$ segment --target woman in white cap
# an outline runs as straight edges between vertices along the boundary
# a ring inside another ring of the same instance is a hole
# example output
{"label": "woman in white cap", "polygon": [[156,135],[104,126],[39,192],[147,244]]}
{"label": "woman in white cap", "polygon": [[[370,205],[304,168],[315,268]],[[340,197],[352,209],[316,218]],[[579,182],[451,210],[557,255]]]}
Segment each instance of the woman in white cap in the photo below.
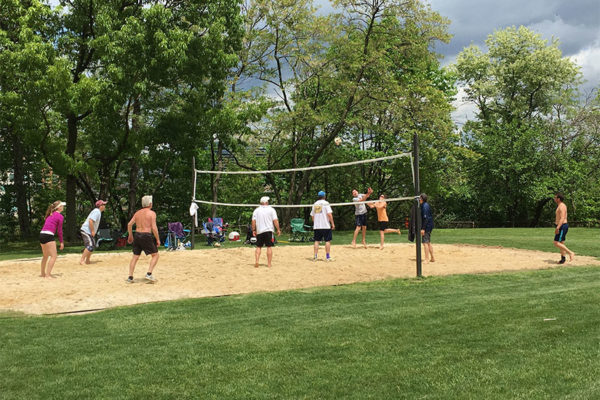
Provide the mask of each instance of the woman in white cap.
{"label": "woman in white cap", "polygon": [[57,258],[57,252],[55,238],[55,234],[57,235],[60,243],[60,250],[64,250],[63,232],[62,230],[64,218],[61,213],[63,210],[66,203],[60,201],[56,201],[49,205],[45,214],[45,220],[39,239],[43,254],[41,262],[41,277],[50,278],[55,278],[50,274]]}

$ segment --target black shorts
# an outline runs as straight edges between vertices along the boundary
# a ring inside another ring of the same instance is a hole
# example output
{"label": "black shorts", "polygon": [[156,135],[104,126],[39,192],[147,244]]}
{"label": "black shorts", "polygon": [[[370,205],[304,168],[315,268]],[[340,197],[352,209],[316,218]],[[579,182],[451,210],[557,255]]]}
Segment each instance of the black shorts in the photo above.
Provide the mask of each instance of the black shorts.
{"label": "black shorts", "polygon": [[264,247],[262,246],[270,247],[274,246],[274,235],[272,231],[268,231],[258,234],[256,237],[257,241],[256,242],[257,247]]}
{"label": "black shorts", "polygon": [[422,243],[430,243],[431,239],[431,232],[433,231],[425,231],[424,235],[422,237]]}
{"label": "black shorts", "polygon": [[314,241],[317,242],[325,241],[326,242],[330,242],[332,239],[332,230],[330,229],[315,229],[314,232]]}
{"label": "black shorts", "polygon": [[379,230],[381,231],[385,231],[388,227],[388,221],[379,221]]}
{"label": "black shorts", "polygon": [[45,244],[54,241],[54,235],[50,234],[42,233],[41,232],[39,238],[40,244]]}
{"label": "black shorts", "polygon": [[158,252],[156,241],[152,233],[135,233],[133,243],[133,255],[140,255],[143,250],[146,255],[150,254],[154,254]]}
{"label": "black shorts", "polygon": [[355,225],[358,226],[367,226],[367,214],[365,213],[366,214],[355,215]]}
{"label": "black shorts", "polygon": [[565,223],[558,228],[559,232],[558,234],[555,234],[554,241],[559,242],[564,242],[566,239],[566,235],[568,231],[568,227],[569,228],[567,223]]}

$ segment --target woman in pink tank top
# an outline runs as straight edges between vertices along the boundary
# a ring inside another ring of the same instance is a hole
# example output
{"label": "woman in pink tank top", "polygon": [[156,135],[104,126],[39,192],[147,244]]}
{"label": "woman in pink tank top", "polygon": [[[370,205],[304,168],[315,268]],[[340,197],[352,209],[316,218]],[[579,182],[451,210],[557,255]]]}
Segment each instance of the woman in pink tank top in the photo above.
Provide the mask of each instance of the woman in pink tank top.
{"label": "woman in pink tank top", "polygon": [[43,255],[41,263],[41,277],[50,278],[55,278],[50,274],[57,258],[57,252],[55,238],[55,234],[57,235],[60,243],[60,250],[64,250],[63,234],[62,229],[64,217],[61,213],[66,203],[60,201],[56,201],[47,208],[44,225],[40,233],[40,244],[42,249]]}

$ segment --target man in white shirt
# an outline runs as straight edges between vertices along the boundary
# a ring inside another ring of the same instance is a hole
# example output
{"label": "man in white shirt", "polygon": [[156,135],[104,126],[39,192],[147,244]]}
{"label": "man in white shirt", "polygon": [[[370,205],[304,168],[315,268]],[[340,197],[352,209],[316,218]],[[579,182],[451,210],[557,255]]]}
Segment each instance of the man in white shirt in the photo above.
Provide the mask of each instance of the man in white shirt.
{"label": "man in white shirt", "polygon": [[274,230],[277,229],[277,236],[281,234],[278,220],[276,212],[274,208],[268,205],[269,197],[263,196],[260,200],[260,206],[254,210],[252,218],[252,230],[253,234],[256,238],[255,265],[255,268],[258,268],[261,251],[263,246],[267,246],[267,255],[268,267],[271,268],[272,256],[272,247],[274,244]]}
{"label": "man in white shirt", "polygon": [[[355,204],[355,230],[353,235],[352,246],[354,249],[356,246],[356,239],[359,232],[362,231],[362,243],[365,248],[367,247],[366,242],[367,216],[367,209],[364,203]],[[353,202],[361,202],[366,201],[368,197],[372,194],[373,190],[369,187],[366,194],[360,194],[355,188],[352,192],[353,198]]]}
{"label": "man in white shirt", "polygon": [[313,220],[314,242],[314,261],[316,261],[318,257],[318,251],[320,242],[325,240],[326,260],[331,262],[330,252],[332,236],[332,232],[335,228],[331,207],[328,201],[325,200],[327,194],[323,191],[318,191],[318,200],[314,203],[310,214]]}
{"label": "man in white shirt", "polygon": [[101,218],[101,213],[105,210],[107,202],[103,200],[98,200],[95,204],[96,209],[92,210],[81,227],[80,231],[84,244],[85,248],[84,248],[80,262],[81,265],[86,264],[90,264],[90,257],[95,248],[95,237],[98,230]]}

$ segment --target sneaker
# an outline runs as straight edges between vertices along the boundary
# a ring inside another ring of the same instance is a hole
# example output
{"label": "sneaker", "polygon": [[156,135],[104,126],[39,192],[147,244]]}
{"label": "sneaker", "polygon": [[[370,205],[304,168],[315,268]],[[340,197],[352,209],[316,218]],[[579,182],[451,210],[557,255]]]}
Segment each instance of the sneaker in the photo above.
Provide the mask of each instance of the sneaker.
{"label": "sneaker", "polygon": [[325,261],[329,262],[333,262],[335,260],[331,257],[329,257],[325,259],[327,260]]}
{"label": "sneaker", "polygon": [[145,274],[145,279],[151,282],[155,282],[158,280],[152,275]]}
{"label": "sneaker", "polygon": [[311,260],[314,262],[318,261],[318,259],[316,256]]}
{"label": "sneaker", "polygon": [[127,278],[126,280],[127,281],[125,282],[130,284],[134,282],[135,281],[131,278]]}

